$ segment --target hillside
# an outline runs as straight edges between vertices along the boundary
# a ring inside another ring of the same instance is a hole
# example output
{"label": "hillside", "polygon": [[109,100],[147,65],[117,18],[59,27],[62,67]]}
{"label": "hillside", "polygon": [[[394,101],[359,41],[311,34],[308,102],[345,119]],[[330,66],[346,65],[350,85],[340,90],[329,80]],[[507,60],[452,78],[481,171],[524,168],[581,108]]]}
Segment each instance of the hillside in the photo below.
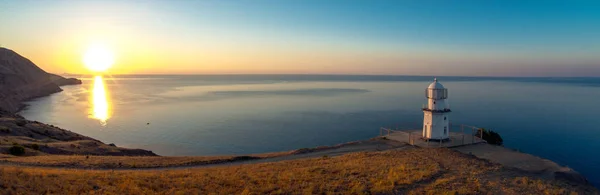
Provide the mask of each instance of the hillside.
{"label": "hillside", "polygon": [[154,152],[138,149],[131,149],[121,148],[116,146],[103,143],[101,141],[50,125],[34,121],[30,121],[13,114],[0,112],[0,154],[11,154],[10,148],[17,147],[23,148],[23,153],[16,154],[20,156],[29,156],[53,154],[70,155],[78,154],[95,155],[137,156],[155,156]]}
{"label": "hillside", "polygon": [[5,165],[0,167],[0,190],[4,194],[30,193],[35,194],[251,194],[598,194],[597,190],[590,186],[573,183],[561,180],[548,180],[531,173],[509,168],[448,149],[408,149],[406,150],[391,150],[379,152],[358,152],[336,157],[322,157],[266,163],[185,169],[144,171],[128,170],[83,170],[48,168],[18,167]]}
{"label": "hillside", "polygon": [[62,91],[59,86],[66,85],[81,84],[80,80],[71,78],[69,79],[53,74],[48,73],[41,69],[31,61],[11,50],[4,48],[0,48],[0,154],[11,154],[11,147],[15,149],[12,153],[21,156],[27,156],[51,154],[57,154],[68,155],[77,154],[100,155],[111,155],[156,156],[150,151],[135,149],[127,149],[105,144],[92,138],[88,137],[50,125],[45,124],[35,121],[29,121],[18,115],[14,114],[24,106],[23,102],[31,99],[48,95]]}
{"label": "hillside", "polygon": [[41,69],[28,59],[9,49],[0,47],[0,110],[4,110],[12,113],[16,112],[23,107],[22,102],[31,99],[62,91],[59,86],[73,84],[81,84],[81,81],[76,79],[67,79],[57,75],[50,74]]}

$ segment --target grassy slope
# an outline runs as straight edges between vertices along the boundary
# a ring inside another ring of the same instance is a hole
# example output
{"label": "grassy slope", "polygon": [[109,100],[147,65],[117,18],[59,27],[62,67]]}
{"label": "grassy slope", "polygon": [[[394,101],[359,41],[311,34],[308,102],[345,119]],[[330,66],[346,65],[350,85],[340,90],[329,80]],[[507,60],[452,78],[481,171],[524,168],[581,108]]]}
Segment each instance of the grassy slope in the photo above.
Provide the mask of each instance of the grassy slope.
{"label": "grassy slope", "polygon": [[25,150],[25,156],[30,156],[50,154],[57,154],[70,155],[77,154],[100,155],[129,156],[157,156],[150,151],[138,149],[130,149],[113,146],[106,144],[92,138],[50,125],[45,124],[35,121],[29,121],[17,115],[8,114],[4,113],[0,113],[0,154],[9,154],[9,149],[14,145],[24,146]]}
{"label": "grassy slope", "polygon": [[454,194],[567,194],[571,193],[588,194],[598,193],[593,187],[571,184],[560,181],[543,179],[450,150],[446,149],[411,149],[413,150],[353,153],[337,157],[327,157],[224,167],[197,168],[193,169],[164,171],[91,171],[44,168],[28,168],[8,166],[0,166],[0,193],[31,193],[40,194],[44,193],[77,194],[87,193],[100,194],[261,194],[309,194],[322,193],[345,194]]}
{"label": "grassy slope", "polygon": [[29,166],[66,167],[66,168],[103,169],[134,168],[146,168],[173,167],[215,164],[231,162],[257,159],[281,156],[290,155],[291,152],[280,152],[276,153],[268,153],[244,156],[94,156],[72,155],[47,155],[24,157],[4,157],[0,156],[0,162]]}
{"label": "grassy slope", "polygon": [[86,155],[44,155],[19,157],[8,155],[0,155],[0,163],[10,165],[76,168],[91,169],[118,169],[172,167],[190,166],[216,164],[260,159],[276,161],[302,158],[319,157],[325,155],[337,155],[360,151],[375,151],[402,148],[405,148],[406,144],[391,140],[376,138],[372,139],[345,143],[332,146],[321,146],[313,148],[305,148],[289,151],[267,153],[253,154],[238,156],[231,155],[229,156],[108,156]]}

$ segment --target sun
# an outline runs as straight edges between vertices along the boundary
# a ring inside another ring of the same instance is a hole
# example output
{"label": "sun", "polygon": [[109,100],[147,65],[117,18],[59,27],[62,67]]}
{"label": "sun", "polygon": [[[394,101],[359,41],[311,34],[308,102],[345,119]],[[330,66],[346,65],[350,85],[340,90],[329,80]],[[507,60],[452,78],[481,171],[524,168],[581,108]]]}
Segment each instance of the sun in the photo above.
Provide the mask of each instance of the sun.
{"label": "sun", "polygon": [[92,44],[85,53],[83,57],[83,61],[86,67],[90,70],[96,72],[103,72],[110,68],[114,62],[114,57],[113,53],[106,45],[100,44]]}

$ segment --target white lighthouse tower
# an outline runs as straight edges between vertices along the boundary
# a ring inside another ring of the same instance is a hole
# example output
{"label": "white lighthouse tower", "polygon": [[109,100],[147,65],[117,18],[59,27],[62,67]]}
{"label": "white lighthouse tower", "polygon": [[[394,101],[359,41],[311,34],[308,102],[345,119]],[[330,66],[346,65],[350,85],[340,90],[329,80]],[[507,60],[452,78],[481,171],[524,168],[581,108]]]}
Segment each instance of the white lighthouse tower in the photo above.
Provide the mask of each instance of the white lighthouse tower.
{"label": "white lighthouse tower", "polygon": [[449,119],[448,115],[451,111],[446,101],[448,94],[447,90],[442,84],[438,83],[437,79],[434,79],[434,82],[430,84],[426,91],[426,98],[428,99],[428,103],[426,107],[422,108],[424,113],[423,130],[423,138],[430,140],[445,140],[449,138]]}

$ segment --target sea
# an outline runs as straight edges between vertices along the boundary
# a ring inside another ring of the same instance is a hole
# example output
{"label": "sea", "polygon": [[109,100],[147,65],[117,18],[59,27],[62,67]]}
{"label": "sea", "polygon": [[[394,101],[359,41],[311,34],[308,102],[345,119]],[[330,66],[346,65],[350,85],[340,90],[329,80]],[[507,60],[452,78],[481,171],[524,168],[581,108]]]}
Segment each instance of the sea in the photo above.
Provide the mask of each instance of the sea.
{"label": "sea", "polygon": [[[79,76],[83,81],[83,85],[63,86],[64,91],[28,102],[28,107],[19,113],[28,119],[47,123],[109,143],[122,147],[147,149],[166,156],[210,155],[233,155],[283,151],[335,144],[378,137],[381,127],[405,130],[422,128],[423,113],[421,109],[426,102],[424,89],[434,80],[432,76],[324,75],[103,75],[93,76]],[[552,160],[561,165],[570,167],[586,176],[596,186],[600,186],[600,78],[448,77],[436,77],[448,90],[448,101],[452,110],[449,119],[453,125],[450,131],[461,131],[459,124],[468,125],[496,131],[502,136],[506,147]]]}

